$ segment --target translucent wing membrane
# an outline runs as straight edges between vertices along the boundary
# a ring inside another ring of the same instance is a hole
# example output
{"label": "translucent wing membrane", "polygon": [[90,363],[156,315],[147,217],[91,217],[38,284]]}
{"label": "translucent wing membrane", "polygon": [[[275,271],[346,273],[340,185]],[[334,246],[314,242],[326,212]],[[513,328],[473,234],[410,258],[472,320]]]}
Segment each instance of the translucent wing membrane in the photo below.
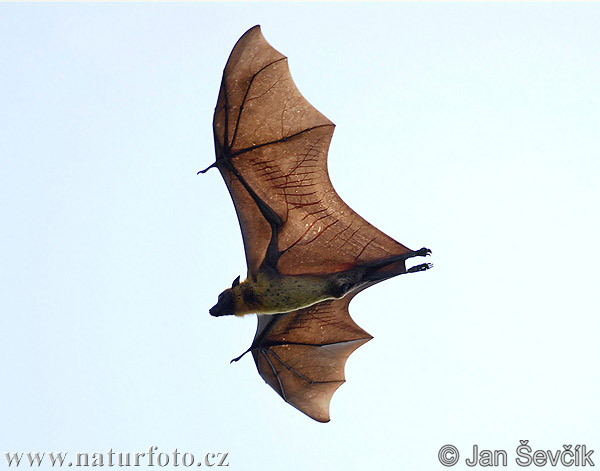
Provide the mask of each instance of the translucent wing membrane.
{"label": "translucent wing membrane", "polygon": [[259,316],[259,324],[254,343],[251,350],[259,372],[265,381],[287,402],[319,422],[329,422],[329,406],[333,393],[345,382],[344,367],[347,359],[356,349],[373,338],[352,320],[348,312],[349,297],[328,301],[275,318],[271,316]]}
{"label": "translucent wing membrane", "polygon": [[[277,267],[283,275],[336,272],[350,268],[354,265],[408,252],[408,248],[395,241],[368,223],[344,203],[332,187],[327,170],[327,153],[334,128],[333,124],[303,97],[293,82],[286,58],[267,43],[258,26],[249,30],[236,44],[226,65],[214,117],[214,129],[217,160],[230,159],[250,187],[283,221],[278,237],[278,248],[281,254]],[[264,259],[271,237],[271,228],[238,178],[224,164],[219,166],[235,205],[242,232],[249,274],[256,273]]]}

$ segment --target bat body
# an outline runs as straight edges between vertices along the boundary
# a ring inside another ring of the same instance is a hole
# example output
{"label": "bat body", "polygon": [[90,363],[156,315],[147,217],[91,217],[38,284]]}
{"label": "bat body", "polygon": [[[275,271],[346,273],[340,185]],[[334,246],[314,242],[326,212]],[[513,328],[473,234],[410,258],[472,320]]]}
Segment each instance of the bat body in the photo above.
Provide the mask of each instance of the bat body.
{"label": "bat body", "polygon": [[376,283],[401,274],[426,270],[431,264],[422,264],[406,269],[406,259],[429,255],[431,251],[425,248],[412,251],[375,228],[348,207],[335,192],[328,176],[326,160],[334,125],[303,98],[292,80],[286,58],[268,44],[257,26],[247,31],[236,44],[225,67],[213,122],[216,154],[216,161],[201,173],[213,167],[218,168],[230,192],[240,223],[248,268],[248,278],[242,282],[237,277],[231,287],[222,292],[209,313],[214,316],[258,314],[258,327],[253,343],[245,353],[251,352],[262,377],[284,400],[316,420],[323,422],[329,421],[329,403],[334,392],[344,381],[344,365],[350,353],[373,337],[354,323],[348,312],[348,304],[357,293]]}
{"label": "bat body", "polygon": [[253,279],[249,279],[221,293],[225,297],[233,296],[234,304],[224,303],[233,307],[233,312],[218,304],[210,310],[211,314],[217,316],[230,314],[241,315],[254,313],[264,315],[284,313],[307,307],[322,301],[342,297],[345,293],[338,287],[343,281],[336,283],[337,280],[327,275],[302,275],[282,276],[261,272]]}
{"label": "bat body", "polygon": [[[376,282],[389,277],[379,269],[406,259],[406,255],[396,257],[373,264],[358,265],[352,269],[330,274],[312,275],[291,275],[283,276],[273,270],[261,270],[253,277],[239,284],[239,276],[234,282],[231,288],[221,293],[219,302],[209,312],[214,316],[233,315],[242,316],[248,314],[270,315],[290,312],[299,309],[309,307],[322,301],[343,298],[348,292],[358,290]],[[430,252],[424,248],[419,252],[409,252],[409,256],[426,256]],[[414,267],[419,271],[428,268],[427,264]],[[416,271],[411,268],[407,271]]]}

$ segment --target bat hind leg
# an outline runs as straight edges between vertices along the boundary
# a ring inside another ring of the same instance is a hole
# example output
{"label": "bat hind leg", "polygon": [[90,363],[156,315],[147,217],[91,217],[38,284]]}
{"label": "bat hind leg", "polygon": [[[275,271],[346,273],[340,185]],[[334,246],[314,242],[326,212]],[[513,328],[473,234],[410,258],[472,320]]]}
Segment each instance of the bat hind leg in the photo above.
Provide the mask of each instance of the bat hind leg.
{"label": "bat hind leg", "polygon": [[402,263],[394,269],[389,270],[388,267],[399,262],[406,262],[407,259],[415,257],[424,257],[430,255],[432,251],[429,249],[424,247],[416,251],[410,251],[401,255],[390,257],[386,259],[370,263],[365,266],[367,270],[363,278],[364,281],[376,282],[391,278],[404,273],[412,273],[426,270],[432,267],[433,265],[429,263],[422,264],[408,269],[405,268],[405,263]]}

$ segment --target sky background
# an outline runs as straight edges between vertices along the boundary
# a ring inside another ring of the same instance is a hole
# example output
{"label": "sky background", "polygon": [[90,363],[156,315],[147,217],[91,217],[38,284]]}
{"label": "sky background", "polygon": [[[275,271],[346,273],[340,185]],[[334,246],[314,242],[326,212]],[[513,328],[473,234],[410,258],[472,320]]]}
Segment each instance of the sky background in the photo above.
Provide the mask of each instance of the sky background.
{"label": "sky background", "polygon": [[[231,470],[381,469],[442,470],[437,451],[448,442],[461,450],[460,470],[475,443],[481,448],[506,450],[512,469],[519,440],[527,439],[533,449],[558,450],[565,444],[586,444],[600,465],[600,318],[598,309],[600,124],[600,3],[512,3],[247,4],[0,4],[0,311],[0,452],[144,452],[154,444],[158,452],[227,453]],[[257,23],[273,47],[287,55],[294,80],[305,97],[337,125],[329,155],[330,176],[341,198],[366,219],[410,248],[431,247],[433,270],[383,282],[356,297],[349,310],[357,323],[375,337],[347,361],[346,382],[333,397],[330,424],[318,424],[286,404],[260,378],[249,354],[233,366],[228,362],[251,345],[256,318],[214,318],[207,313],[221,291],[246,270],[241,236],[231,200],[218,171],[195,175],[215,160],[211,124],[223,67],[237,38]]]}

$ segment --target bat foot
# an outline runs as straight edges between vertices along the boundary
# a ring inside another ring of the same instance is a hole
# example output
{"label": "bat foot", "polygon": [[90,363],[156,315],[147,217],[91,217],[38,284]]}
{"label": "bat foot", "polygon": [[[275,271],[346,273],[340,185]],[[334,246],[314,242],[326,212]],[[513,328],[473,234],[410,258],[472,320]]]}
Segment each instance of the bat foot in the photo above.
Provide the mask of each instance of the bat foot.
{"label": "bat foot", "polygon": [[429,249],[424,247],[414,252],[414,256],[421,256],[423,257],[431,255],[432,251]]}
{"label": "bat foot", "polygon": [[426,264],[422,264],[409,268],[407,271],[407,273],[413,273],[427,270],[433,267],[433,264],[429,263],[424,263]]}

